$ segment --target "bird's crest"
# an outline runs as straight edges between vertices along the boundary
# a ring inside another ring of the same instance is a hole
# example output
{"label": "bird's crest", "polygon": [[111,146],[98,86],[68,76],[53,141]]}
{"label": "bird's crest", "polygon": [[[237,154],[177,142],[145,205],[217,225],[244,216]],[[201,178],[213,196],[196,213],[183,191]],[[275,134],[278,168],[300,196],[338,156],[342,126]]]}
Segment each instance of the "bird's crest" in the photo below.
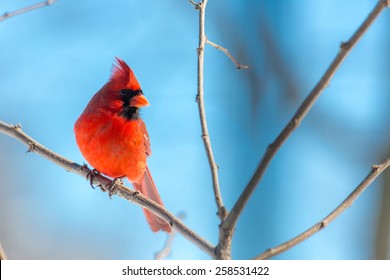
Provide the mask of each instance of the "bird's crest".
{"label": "bird's crest", "polygon": [[110,80],[110,81],[113,85],[115,87],[119,89],[126,89],[124,88],[136,90],[141,88],[133,72],[129,66],[121,59],[116,57],[116,63],[113,68],[112,73]]}

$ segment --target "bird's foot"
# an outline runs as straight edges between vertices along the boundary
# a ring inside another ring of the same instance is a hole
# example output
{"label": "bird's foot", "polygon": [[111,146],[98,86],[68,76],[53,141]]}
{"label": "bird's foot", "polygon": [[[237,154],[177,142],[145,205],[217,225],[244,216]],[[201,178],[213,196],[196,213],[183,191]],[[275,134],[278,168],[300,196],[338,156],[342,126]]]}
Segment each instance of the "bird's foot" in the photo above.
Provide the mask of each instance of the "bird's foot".
{"label": "bird's foot", "polygon": [[116,177],[118,178],[114,178],[110,183],[106,185],[106,188],[108,192],[109,198],[111,199],[113,194],[115,194],[117,186],[117,184],[122,184],[121,178],[123,177]]}
{"label": "bird's foot", "polygon": [[[100,175],[102,174],[98,171],[99,170],[93,169],[89,171],[86,177],[87,181],[88,179],[90,183],[90,186],[94,189],[96,188],[93,185],[93,180],[95,176]],[[83,166],[87,168],[87,165],[85,165]],[[100,184],[99,187],[101,187]]]}

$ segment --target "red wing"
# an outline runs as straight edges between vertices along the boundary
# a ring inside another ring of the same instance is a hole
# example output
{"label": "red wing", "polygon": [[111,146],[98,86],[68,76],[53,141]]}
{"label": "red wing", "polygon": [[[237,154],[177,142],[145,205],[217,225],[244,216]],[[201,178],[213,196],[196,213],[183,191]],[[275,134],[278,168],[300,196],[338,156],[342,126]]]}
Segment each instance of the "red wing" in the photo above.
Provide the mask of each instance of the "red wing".
{"label": "red wing", "polygon": [[149,135],[146,128],[145,123],[141,120],[139,120],[141,125],[141,129],[143,132],[144,140],[144,144],[146,148],[146,152],[147,156],[151,156],[152,152],[150,146],[150,142]]}

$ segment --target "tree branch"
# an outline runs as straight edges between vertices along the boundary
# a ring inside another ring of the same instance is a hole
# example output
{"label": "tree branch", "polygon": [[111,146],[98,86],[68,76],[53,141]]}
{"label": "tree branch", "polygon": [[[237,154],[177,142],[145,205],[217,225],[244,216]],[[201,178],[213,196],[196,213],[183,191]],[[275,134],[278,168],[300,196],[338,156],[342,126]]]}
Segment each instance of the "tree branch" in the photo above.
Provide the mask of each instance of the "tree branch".
{"label": "tree branch", "polygon": [[[390,172],[383,175],[383,179],[381,183],[381,197],[379,203],[378,203],[380,208],[376,223],[377,223],[376,231],[375,244],[375,255],[372,257],[377,260],[384,260],[390,258],[390,250],[389,252],[390,244],[390,221],[389,217],[390,213]],[[387,146],[386,153],[390,153],[390,147]]]}
{"label": "tree branch", "polygon": [[330,223],[335,219],[343,212],[353,204],[353,203],[362,193],[385,169],[389,167],[390,163],[390,157],[387,157],[381,164],[377,165],[373,165],[370,172],[364,179],[348,197],[333,211],[329,215],[319,222],[314,225],[309,229],[290,240],[276,247],[267,250],[256,257],[254,259],[258,260],[263,259],[267,259],[271,257],[281,253],[289,249],[305,240],[326,227]]}
{"label": "tree branch", "polygon": [[[186,226],[182,222],[166,209],[138,192],[132,190],[120,183],[114,183],[114,190],[110,193],[113,195],[117,195],[124,198],[129,201],[134,203],[149,210],[171,225],[171,227],[179,232],[187,239],[205,252],[214,259],[215,257],[214,246],[209,243]],[[79,175],[87,179],[91,171],[88,167],[77,164],[53,152],[42,145],[23,132],[20,125],[12,126],[0,121],[0,132],[1,132],[20,141],[29,147],[28,152],[34,152],[62,167],[68,171]],[[92,183],[99,186],[104,191],[108,191],[106,186],[113,182],[109,179],[101,175],[94,175]]]}
{"label": "tree branch", "polygon": [[258,166],[253,176],[250,180],[245,189],[234,206],[232,210],[221,227],[228,231],[229,235],[227,238],[231,238],[238,219],[250,197],[260,181],[264,173],[274,156],[282,145],[292,133],[300,124],[318,98],[329,84],[332,78],[348,54],[374,22],[384,9],[390,5],[390,0],[379,0],[378,2],[368,16],[347,42],[341,44],[340,49],[338,53],[324,74],[300,106],[292,118],[273,142],[269,145]]}
{"label": "tree branch", "polygon": [[14,16],[22,14],[36,9],[51,5],[52,4],[58,0],[49,0],[47,1],[41,2],[24,8],[11,12],[6,12],[1,16],[0,17],[0,22],[10,18]]}
{"label": "tree branch", "polygon": [[[197,50],[198,54],[198,93],[196,99],[198,106],[202,132],[202,136],[211,171],[212,175],[214,193],[221,225],[224,224],[225,219],[228,214],[222,200],[222,197],[220,191],[218,176],[218,167],[215,161],[208,132],[204,100],[204,87],[203,83],[204,77],[204,51],[206,43],[224,52],[236,65],[238,69],[247,67],[242,65],[237,62],[227,49],[220,46],[207,40],[205,32],[205,13],[208,0],[202,0],[197,3],[191,0],[190,1],[195,7],[195,9],[199,10],[199,45]],[[231,259],[231,238],[227,238],[227,236],[232,236],[233,232],[227,231],[224,228],[220,227],[219,236],[219,242],[216,248],[216,259]]]}
{"label": "tree branch", "polygon": [[215,48],[225,53],[235,65],[238,70],[242,69],[246,69],[250,68],[249,66],[241,64],[233,57],[227,49],[219,45],[214,43],[207,39],[206,42],[206,43]]}
{"label": "tree branch", "polygon": [[197,49],[198,55],[198,77],[197,81],[198,85],[198,92],[196,98],[198,105],[198,109],[200,118],[202,134],[202,138],[205,148],[212,175],[213,187],[216,202],[218,211],[218,215],[220,218],[221,222],[224,220],[227,214],[223,203],[222,198],[220,191],[218,175],[218,167],[215,161],[208,131],[204,101],[204,51],[205,45],[207,41],[205,33],[205,13],[206,7],[208,0],[203,0],[198,3],[194,3],[194,1],[189,1],[194,5],[199,12],[199,44]]}

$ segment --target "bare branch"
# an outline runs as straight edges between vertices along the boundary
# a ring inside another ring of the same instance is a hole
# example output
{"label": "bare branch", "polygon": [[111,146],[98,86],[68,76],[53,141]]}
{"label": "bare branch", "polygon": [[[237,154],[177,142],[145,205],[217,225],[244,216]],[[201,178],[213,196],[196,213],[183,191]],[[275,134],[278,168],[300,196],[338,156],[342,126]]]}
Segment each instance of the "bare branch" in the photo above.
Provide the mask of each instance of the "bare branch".
{"label": "bare branch", "polygon": [[6,260],[8,259],[6,254],[3,248],[1,242],[0,245],[0,260]]}
{"label": "bare branch", "polygon": [[57,1],[58,0],[49,0],[47,1],[41,2],[24,8],[11,12],[6,12],[1,16],[0,17],[0,22],[10,18],[27,12],[50,5]]}
{"label": "bare branch", "polygon": [[300,106],[294,115],[285,127],[273,142],[269,145],[258,166],[253,176],[250,180],[245,189],[234,206],[232,210],[221,227],[228,231],[229,229],[229,234],[233,234],[235,226],[240,215],[251,195],[257,186],[272,159],[282,145],[292,133],[300,124],[318,98],[329,84],[332,78],[344,60],[353,48],[366,32],[385,8],[388,6],[390,1],[380,0],[378,2],[368,16],[351,37],[348,41],[342,44],[338,53],[328,68],[319,81]]}
{"label": "bare branch", "polygon": [[244,65],[239,63],[230,53],[227,49],[219,45],[214,43],[207,39],[206,43],[215,48],[218,50],[220,50],[226,54],[235,65],[238,70],[242,69],[246,69],[250,68],[250,66]]}
{"label": "bare branch", "polygon": [[204,144],[210,167],[212,175],[213,187],[216,202],[218,210],[218,215],[220,218],[221,222],[224,220],[227,214],[223,203],[222,198],[220,191],[218,175],[218,167],[215,161],[208,131],[204,101],[204,87],[203,83],[204,79],[204,51],[205,45],[207,41],[205,34],[205,13],[206,7],[208,0],[203,0],[197,4],[199,12],[199,45],[197,50],[198,54],[198,92],[196,98],[198,105],[198,109],[200,118],[202,134],[202,139]]}
{"label": "bare branch", "polygon": [[373,165],[370,172],[365,178],[347,198],[333,211],[329,215],[319,222],[314,225],[310,228],[304,232],[290,240],[276,247],[267,250],[258,256],[253,259],[267,259],[271,257],[281,253],[289,249],[310,237],[324,228],[342,213],[353,204],[353,203],[372,182],[390,165],[390,157],[387,157],[381,164],[377,165]]}
{"label": "bare branch", "polygon": [[[138,192],[134,191],[120,183],[114,183],[114,190],[110,193],[113,195],[117,195],[124,198],[129,201],[134,203],[149,210],[171,225],[171,227],[181,233],[184,237],[204,251],[213,258],[215,258],[214,247],[209,243],[186,226],[170,212],[160,205]],[[12,126],[0,121],[0,132],[1,132],[20,141],[28,146],[28,150],[42,156],[60,166],[70,172],[75,173],[87,179],[91,171],[88,167],[77,164],[53,152],[42,145],[23,132],[20,125]],[[112,181],[108,178],[97,174],[93,176],[93,184],[97,185],[104,191],[108,191],[107,187]]]}

